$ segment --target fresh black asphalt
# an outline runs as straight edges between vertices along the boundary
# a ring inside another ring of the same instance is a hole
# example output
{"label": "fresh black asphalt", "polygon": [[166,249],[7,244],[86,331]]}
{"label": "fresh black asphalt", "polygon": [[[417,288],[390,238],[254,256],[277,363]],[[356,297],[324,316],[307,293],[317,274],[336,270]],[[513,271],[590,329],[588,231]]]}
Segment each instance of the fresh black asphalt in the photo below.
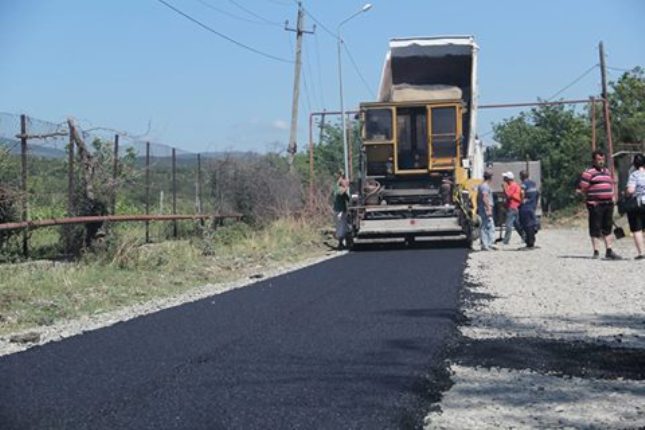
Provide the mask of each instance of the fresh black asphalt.
{"label": "fresh black asphalt", "polygon": [[460,247],[375,250],[348,254],[286,275],[71,338],[0,358],[0,429],[391,429],[419,427],[441,385],[435,376],[441,373],[446,342],[455,334],[459,295],[467,252]]}

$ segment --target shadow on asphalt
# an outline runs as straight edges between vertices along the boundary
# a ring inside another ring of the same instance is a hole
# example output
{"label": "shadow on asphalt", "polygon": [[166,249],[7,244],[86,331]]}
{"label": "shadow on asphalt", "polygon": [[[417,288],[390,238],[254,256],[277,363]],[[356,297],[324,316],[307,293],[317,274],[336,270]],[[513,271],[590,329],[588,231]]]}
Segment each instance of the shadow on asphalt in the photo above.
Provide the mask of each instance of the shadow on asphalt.
{"label": "shadow on asphalt", "polygon": [[465,319],[459,310],[444,308],[440,308],[438,309],[397,309],[380,312],[378,314],[393,316],[416,318],[429,318],[449,320],[455,323],[460,323]]}
{"label": "shadow on asphalt", "polygon": [[511,338],[476,339],[464,338],[455,351],[454,360],[461,364],[474,367],[495,367],[515,369],[528,369],[541,373],[555,374],[559,376],[605,379],[618,379],[645,380],[645,350],[639,349],[615,347],[609,345],[579,341],[556,340],[533,337],[516,337]]}

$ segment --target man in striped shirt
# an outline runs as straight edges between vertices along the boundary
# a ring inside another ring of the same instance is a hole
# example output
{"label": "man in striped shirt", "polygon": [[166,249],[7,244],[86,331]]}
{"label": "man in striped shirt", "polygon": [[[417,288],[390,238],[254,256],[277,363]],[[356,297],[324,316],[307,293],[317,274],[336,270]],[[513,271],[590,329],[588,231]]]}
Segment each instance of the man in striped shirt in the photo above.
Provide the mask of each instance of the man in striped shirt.
{"label": "man in striped shirt", "polygon": [[593,166],[587,169],[582,173],[579,185],[578,192],[585,194],[589,218],[589,233],[591,237],[593,252],[593,258],[599,258],[599,242],[603,239],[606,251],[605,258],[611,260],[618,260],[622,258],[612,250],[612,233],[614,202],[614,190],[615,182],[612,173],[605,167],[606,159],[605,153],[601,150],[597,150],[592,153]]}

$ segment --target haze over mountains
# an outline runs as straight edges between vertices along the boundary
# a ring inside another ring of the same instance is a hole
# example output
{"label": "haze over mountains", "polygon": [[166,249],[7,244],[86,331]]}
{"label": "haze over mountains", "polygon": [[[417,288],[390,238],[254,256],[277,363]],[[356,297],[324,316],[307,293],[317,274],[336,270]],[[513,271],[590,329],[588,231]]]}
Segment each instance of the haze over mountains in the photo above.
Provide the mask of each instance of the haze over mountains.
{"label": "haze over mountains", "polygon": [[[60,148],[60,143],[55,147],[30,143],[28,145],[28,155],[45,158],[62,159],[67,158],[67,150]],[[227,158],[241,159],[242,158],[254,158],[260,155],[250,151],[246,152],[238,151],[211,151],[209,152],[200,153],[202,161],[207,160],[219,160]],[[20,140],[0,137],[0,149],[8,148],[9,155],[20,155]],[[176,155],[177,161],[183,165],[197,163],[196,153],[189,153],[179,150]],[[166,155],[162,156],[154,155],[154,150],[150,158],[152,162],[158,163],[161,161],[171,162],[171,155]],[[137,163],[145,164],[145,154],[137,154]],[[120,148],[123,155],[129,146],[125,145]],[[164,152],[169,154],[171,150],[170,148],[165,148]]]}

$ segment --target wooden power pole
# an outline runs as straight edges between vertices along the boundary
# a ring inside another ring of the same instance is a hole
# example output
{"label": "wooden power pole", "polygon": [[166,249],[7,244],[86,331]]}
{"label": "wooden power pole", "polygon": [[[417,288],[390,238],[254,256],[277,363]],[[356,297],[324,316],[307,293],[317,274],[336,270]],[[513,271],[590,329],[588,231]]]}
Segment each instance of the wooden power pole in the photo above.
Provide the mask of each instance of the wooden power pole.
{"label": "wooden power pole", "polygon": [[295,29],[288,28],[288,20],[285,24],[285,31],[292,31],[296,33],[296,43],[294,79],[291,122],[289,142],[287,150],[288,154],[288,161],[290,172],[293,168],[293,160],[297,151],[297,131],[298,109],[300,82],[301,63],[302,43],[302,37],[304,33],[314,34],[315,29],[315,25],[312,31],[308,31],[304,30],[304,12],[302,8],[302,4],[299,0],[298,5],[297,24]]}
{"label": "wooden power pole", "polygon": [[610,170],[614,174],[613,147],[610,112],[607,88],[606,73],[605,57],[603,44],[602,40],[599,44],[600,67],[601,71],[602,94],[603,102],[604,126],[606,138],[608,157],[607,157]]}

